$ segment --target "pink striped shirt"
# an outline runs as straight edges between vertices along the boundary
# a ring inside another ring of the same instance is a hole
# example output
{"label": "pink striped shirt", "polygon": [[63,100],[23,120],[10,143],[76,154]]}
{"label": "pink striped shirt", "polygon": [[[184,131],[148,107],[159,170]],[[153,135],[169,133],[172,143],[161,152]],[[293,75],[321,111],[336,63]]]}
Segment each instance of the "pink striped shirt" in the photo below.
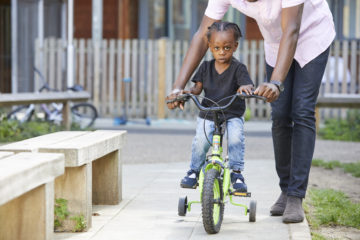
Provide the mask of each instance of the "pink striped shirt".
{"label": "pink striped shirt", "polygon": [[222,19],[230,5],[244,14],[256,20],[264,39],[265,57],[267,63],[274,68],[276,62],[280,41],[282,35],[281,22],[281,12],[282,8],[286,8],[298,5],[304,3],[303,13],[301,22],[300,33],[294,58],[299,64],[302,67],[315,58],[328,48],[336,36],[332,15],[326,0],[259,0],[256,2],[249,2],[245,0],[209,0],[205,15],[213,19],[218,20]]}

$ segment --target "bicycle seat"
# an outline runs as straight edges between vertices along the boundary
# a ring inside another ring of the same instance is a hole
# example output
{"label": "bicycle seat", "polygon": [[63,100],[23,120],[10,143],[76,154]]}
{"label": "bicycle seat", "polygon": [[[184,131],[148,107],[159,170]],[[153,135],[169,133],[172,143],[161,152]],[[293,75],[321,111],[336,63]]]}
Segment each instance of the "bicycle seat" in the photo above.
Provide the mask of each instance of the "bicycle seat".
{"label": "bicycle seat", "polygon": [[69,87],[68,90],[71,90],[76,92],[81,91],[85,90],[84,89],[81,85],[75,84],[77,85],[72,86],[74,87]]}

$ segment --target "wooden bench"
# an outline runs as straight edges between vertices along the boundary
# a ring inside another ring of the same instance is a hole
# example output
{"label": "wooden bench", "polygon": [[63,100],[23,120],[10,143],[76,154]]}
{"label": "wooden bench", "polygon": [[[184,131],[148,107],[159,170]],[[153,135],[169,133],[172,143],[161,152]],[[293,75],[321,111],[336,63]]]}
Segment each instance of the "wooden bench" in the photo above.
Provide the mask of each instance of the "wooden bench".
{"label": "wooden bench", "polygon": [[[34,138],[2,146],[0,146],[0,151],[22,152],[26,151],[30,152],[63,153],[65,156],[65,174],[55,180],[55,197],[68,200],[68,208],[71,214],[76,215],[83,215],[87,224],[87,228],[91,227],[92,204],[111,205],[118,204],[122,198],[122,175],[121,177],[122,166],[121,155],[120,151],[124,144],[126,135],[126,131],[106,131],[99,130],[94,132],[80,131],[66,131],[49,134]],[[64,224],[64,230],[69,231],[73,229],[73,221],[69,221]]]}
{"label": "wooden bench", "polygon": [[4,94],[0,94],[0,107],[6,106],[21,105],[35,104],[50,103],[63,103],[63,123],[67,130],[69,130],[71,125],[70,102],[81,101],[79,102],[86,101],[90,98],[90,94],[86,92],[82,91],[76,92],[67,92],[53,92],[31,93],[20,93]]}
{"label": "wooden bench", "polygon": [[54,179],[64,173],[64,154],[34,153],[22,153],[14,155],[11,153],[0,153],[0,240],[48,240],[53,239],[54,219]]}
{"label": "wooden bench", "polygon": [[317,102],[315,111],[316,119],[316,129],[319,129],[319,123],[320,119],[319,108],[325,108],[323,107],[334,108],[360,108],[360,94],[339,94],[327,93],[329,94],[319,95]]}

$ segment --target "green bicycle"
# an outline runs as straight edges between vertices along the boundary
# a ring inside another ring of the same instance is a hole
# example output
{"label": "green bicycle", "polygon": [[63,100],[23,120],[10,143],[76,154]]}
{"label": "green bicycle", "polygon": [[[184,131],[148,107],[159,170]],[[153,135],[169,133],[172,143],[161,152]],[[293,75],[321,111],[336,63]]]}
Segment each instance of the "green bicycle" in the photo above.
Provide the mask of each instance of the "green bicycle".
{"label": "green bicycle", "polygon": [[[223,219],[225,199],[229,197],[231,204],[245,208],[245,215],[249,214],[249,222],[256,222],[256,206],[257,202],[251,199],[249,207],[244,204],[237,203],[233,201],[233,196],[244,197],[251,197],[251,192],[237,192],[231,187],[230,180],[230,170],[228,166],[228,159],[223,160],[222,155],[223,150],[222,146],[223,134],[223,127],[220,121],[219,114],[231,106],[238,97],[242,99],[249,98],[257,98],[265,101],[266,98],[256,95],[247,95],[238,93],[234,95],[225,98],[213,104],[217,106],[207,107],[202,106],[196,96],[188,93],[177,96],[178,97],[174,99],[166,102],[182,101],[184,102],[192,99],[200,111],[213,112],[214,123],[215,127],[212,142],[212,153],[207,158],[199,176],[198,184],[200,192],[200,201],[188,201],[186,196],[179,198],[178,207],[178,216],[185,216],[188,210],[190,213],[192,204],[197,203],[201,203],[202,207],[202,218],[205,231],[210,234],[219,233]],[[220,106],[218,103],[228,98],[231,98],[229,102],[224,106]]]}

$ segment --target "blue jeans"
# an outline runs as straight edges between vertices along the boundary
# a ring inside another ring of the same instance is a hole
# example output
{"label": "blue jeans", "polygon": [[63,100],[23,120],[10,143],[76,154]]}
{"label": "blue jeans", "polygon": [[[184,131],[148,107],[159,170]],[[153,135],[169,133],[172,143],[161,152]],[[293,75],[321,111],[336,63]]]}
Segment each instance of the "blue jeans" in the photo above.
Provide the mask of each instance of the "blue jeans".
{"label": "blue jeans", "polygon": [[[276,101],[271,104],[272,108],[272,135],[276,166],[276,170],[280,180],[280,187],[283,192],[287,192],[287,196],[305,197],[310,169],[315,145],[316,132],[315,117],[315,106],[318,94],[329,53],[328,49],[302,68],[298,64],[294,59],[287,76],[284,85],[285,89]],[[273,68],[267,64],[266,68],[268,79],[272,75]]]}
{"label": "blue jeans", "polygon": [[[226,134],[228,134],[229,160],[229,169],[244,171],[244,154],[245,146],[244,127],[243,129],[244,122],[244,118],[232,118],[227,121],[227,130],[223,138],[226,139]],[[198,117],[197,120],[196,134],[193,140],[192,145],[192,154],[190,167],[191,169],[199,172],[201,169],[206,159],[206,155],[210,147],[210,145],[207,140],[204,133],[204,119]],[[208,138],[211,143],[212,139],[214,130],[214,122],[209,120],[205,120],[205,130]]]}

